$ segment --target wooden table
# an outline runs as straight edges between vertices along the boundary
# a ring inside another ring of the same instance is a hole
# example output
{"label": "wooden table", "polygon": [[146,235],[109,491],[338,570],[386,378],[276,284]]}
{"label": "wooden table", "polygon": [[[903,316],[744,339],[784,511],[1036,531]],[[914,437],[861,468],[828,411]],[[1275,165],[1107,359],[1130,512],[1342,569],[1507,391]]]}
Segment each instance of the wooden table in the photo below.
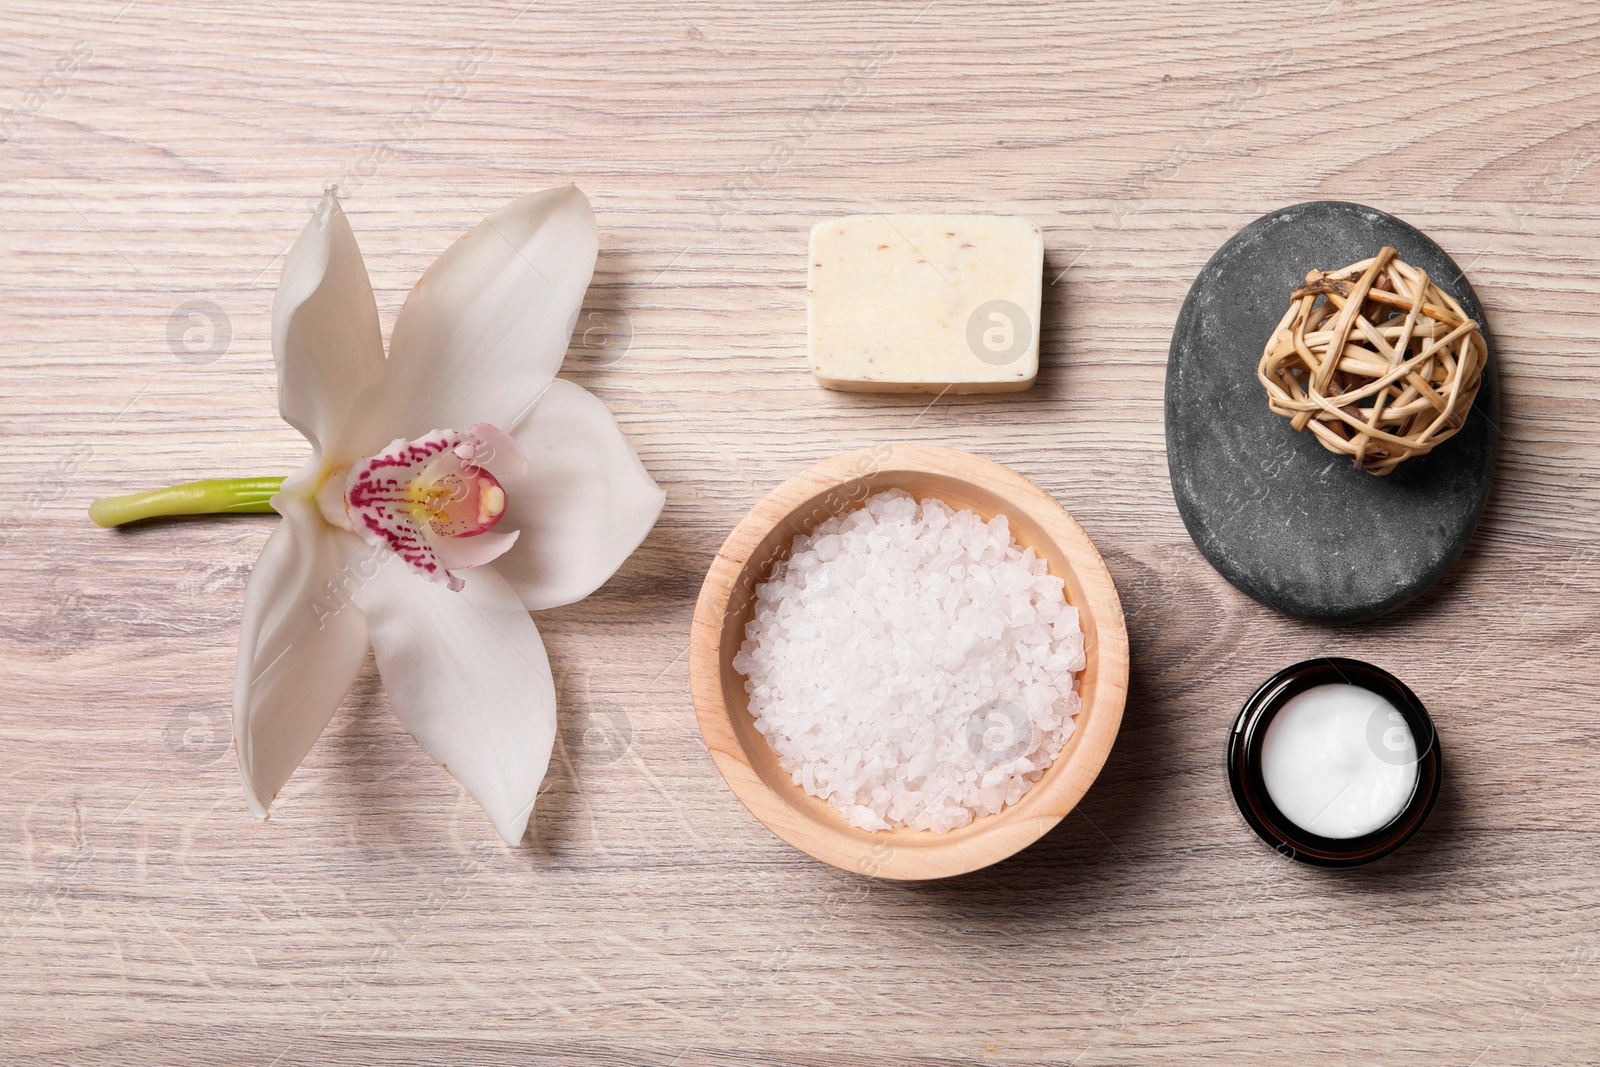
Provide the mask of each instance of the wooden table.
{"label": "wooden table", "polygon": [[[1596,250],[1600,243],[1600,11],[1582,2],[1079,3],[627,3],[189,4],[21,0],[5,5],[0,126],[0,433],[9,475],[0,514],[0,1060],[7,1064],[631,1063],[636,1064],[1570,1063],[1600,1058],[1600,932],[1593,670],[1600,501]],[[388,328],[411,282],[446,244],[495,205],[573,179],[595,202],[603,246],[589,304],[603,330],[574,345],[564,373],[605,398],[670,498],[658,528],[620,573],[587,602],[538,616],[563,698],[561,739],[529,842],[504,849],[477,807],[397,726],[371,667],[262,826],[245,810],[227,726],[242,589],[272,517],[100,531],[83,516],[91,498],[188,478],[292,471],[304,447],[276,415],[268,317],[281,256],[327,181],[341,182]],[[948,884],[868,882],[810,861],[769,834],[731,797],[703,748],[691,714],[684,656],[692,604],[713,550],[758,495],[814,460],[883,441],[946,443],[1006,462],[1053,492],[1097,540],[1119,584],[1133,639],[1133,692],[1111,761],[1076,813],[1015,860]],[[1328,628],[1279,617],[1228,587],[1191,546],[1169,491],[1161,426],[1164,358],[1178,304],[1205,258],[1238,227],[1271,208],[1315,197],[1365,201],[1422,226],[1460,261],[1487,305],[1502,364],[1505,444],[1491,506],[1467,555],[1433,594],[1377,624]],[[1044,228],[1047,250],[1042,382],[1022,396],[964,399],[845,395],[817,389],[805,371],[804,242],[816,219],[873,210],[1023,213]],[[1450,779],[1432,822],[1404,852],[1365,870],[1329,873],[1284,861],[1249,834],[1227,794],[1222,743],[1242,698],[1277,666],[1323,651],[1368,658],[1402,675],[1435,713]]]}

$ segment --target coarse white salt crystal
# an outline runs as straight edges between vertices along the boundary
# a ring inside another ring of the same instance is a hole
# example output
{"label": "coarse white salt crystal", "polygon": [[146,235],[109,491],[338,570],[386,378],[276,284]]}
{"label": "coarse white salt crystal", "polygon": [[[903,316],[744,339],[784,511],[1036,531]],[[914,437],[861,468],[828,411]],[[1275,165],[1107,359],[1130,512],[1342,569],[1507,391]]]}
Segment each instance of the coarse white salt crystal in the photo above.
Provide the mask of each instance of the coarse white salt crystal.
{"label": "coarse white salt crystal", "polygon": [[1014,542],[1004,515],[985,522],[974,513],[892,489],[794,539],[790,556],[757,591],[757,607],[732,667],[745,676],[754,722],[795,782],[867,831],[902,827],[947,832],[1016,802],[1053,762],[1072,733],[1080,702],[1075,674],[1086,666],[1078,611],[1066,603],[1062,580],[1049,574],[1046,563]]}

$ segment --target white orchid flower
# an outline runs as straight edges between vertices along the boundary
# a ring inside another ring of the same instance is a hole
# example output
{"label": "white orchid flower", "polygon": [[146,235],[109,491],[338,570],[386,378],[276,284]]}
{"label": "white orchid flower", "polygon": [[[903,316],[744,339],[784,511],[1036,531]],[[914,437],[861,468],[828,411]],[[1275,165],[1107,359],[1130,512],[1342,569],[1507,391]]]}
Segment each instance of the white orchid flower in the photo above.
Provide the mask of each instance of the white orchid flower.
{"label": "white orchid flower", "polygon": [[[311,444],[312,458],[269,496],[281,518],[251,574],[245,596],[234,697],[234,735],[246,797],[260,818],[331,719],[364,665],[369,644],[399,721],[470,791],[508,845],[524,837],[557,731],[555,689],[540,636],[528,612],[579,601],[607,580],[648,534],[665,500],[601,401],[577,385],[556,379],[598,254],[594,215],[584,194],[570,186],[528,196],[502,207],[448,248],[417,282],[397,316],[386,361],[373,291],[350,226],[331,188],[288,253],[272,311],[281,416]],[[154,514],[260,509],[271,482],[203,483],[99,503],[95,520],[108,525]]]}

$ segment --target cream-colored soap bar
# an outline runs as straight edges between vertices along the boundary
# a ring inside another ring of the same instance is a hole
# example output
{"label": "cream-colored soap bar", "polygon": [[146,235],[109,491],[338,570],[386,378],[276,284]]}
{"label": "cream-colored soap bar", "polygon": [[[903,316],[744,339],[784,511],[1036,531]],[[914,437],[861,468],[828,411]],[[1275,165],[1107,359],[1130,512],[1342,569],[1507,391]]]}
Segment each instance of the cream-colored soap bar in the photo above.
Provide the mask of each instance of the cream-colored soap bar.
{"label": "cream-colored soap bar", "polygon": [[821,385],[842,390],[953,393],[1014,391],[1028,388],[1036,379],[1044,243],[1040,229],[1021,216],[879,215],[848,216],[816,224],[811,233],[808,299],[810,367]]}

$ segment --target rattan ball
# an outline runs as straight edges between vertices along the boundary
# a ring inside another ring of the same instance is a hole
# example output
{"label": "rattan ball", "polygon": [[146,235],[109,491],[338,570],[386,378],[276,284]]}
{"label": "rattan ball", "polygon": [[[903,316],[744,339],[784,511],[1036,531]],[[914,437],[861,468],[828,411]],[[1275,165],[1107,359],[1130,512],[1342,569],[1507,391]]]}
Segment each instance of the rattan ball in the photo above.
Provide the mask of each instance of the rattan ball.
{"label": "rattan ball", "polygon": [[1460,430],[1479,389],[1488,351],[1478,323],[1467,317],[1458,301],[1432,283],[1426,273],[1399,260],[1394,248],[1383,247],[1375,257],[1335,271],[1312,271],[1293,293],[1291,306],[1268,340],[1257,371],[1272,410],[1289,418],[1295,430],[1310,429],[1326,449],[1352,458],[1356,466],[1374,475],[1386,475],[1406,459],[1425,454]]}

